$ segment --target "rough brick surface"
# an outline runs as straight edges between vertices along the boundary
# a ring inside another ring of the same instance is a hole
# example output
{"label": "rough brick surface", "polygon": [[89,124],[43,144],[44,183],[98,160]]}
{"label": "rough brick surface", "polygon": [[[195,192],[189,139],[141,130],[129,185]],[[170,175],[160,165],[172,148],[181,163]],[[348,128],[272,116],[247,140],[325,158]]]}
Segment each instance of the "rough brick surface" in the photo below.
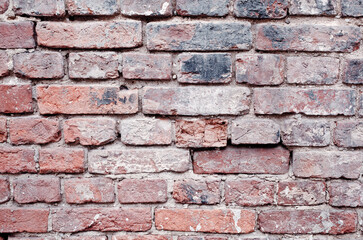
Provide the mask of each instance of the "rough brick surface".
{"label": "rough brick surface", "polygon": [[342,147],[363,147],[363,121],[356,121],[353,120],[349,121],[338,121],[335,129],[334,130],[334,142],[337,146]]}
{"label": "rough brick surface", "polygon": [[50,1],[34,0],[14,0],[13,3],[13,9],[15,13],[15,14],[19,15],[38,16],[61,16],[65,15],[65,7],[64,0],[54,0]]}
{"label": "rough brick surface", "polygon": [[342,0],[341,5],[342,11],[342,15],[345,16],[362,17],[363,15],[363,4],[361,0]]}
{"label": "rough brick surface", "polygon": [[10,74],[9,67],[9,55],[5,52],[7,51],[0,50],[0,77],[2,77],[6,76]]}
{"label": "rough brick surface", "polygon": [[235,0],[234,3],[234,15],[237,17],[255,18],[260,19],[277,19],[285,17],[287,14],[288,0],[276,0],[278,1],[270,0]]}
{"label": "rough brick surface", "polygon": [[84,150],[80,149],[52,148],[45,148],[40,150],[39,155],[39,163],[40,173],[82,173],[84,170],[84,160],[85,156]]}
{"label": "rough brick surface", "polygon": [[0,85],[0,102],[2,103],[0,106],[0,113],[22,113],[31,112],[33,111],[32,94],[31,85]]}
{"label": "rough brick surface", "polygon": [[349,84],[363,84],[363,59],[361,58],[355,58],[353,59],[346,59],[344,63],[343,76],[343,82]]}
{"label": "rough brick surface", "polygon": [[335,181],[331,181],[328,185],[329,194],[330,198],[329,200],[329,204],[333,206],[343,206],[352,207],[363,206],[363,194],[362,196],[363,188],[363,183],[359,181],[353,181],[351,182],[347,181],[333,180]]}
{"label": "rough brick surface", "polygon": [[121,0],[121,4],[122,14],[129,16],[171,16],[173,8],[172,5],[173,4],[171,0]]}
{"label": "rough brick surface", "polygon": [[167,184],[165,180],[148,180],[130,179],[126,179],[121,181],[118,185],[118,199],[120,203],[162,203],[167,201]]}
{"label": "rough brick surface", "polygon": [[163,235],[147,235],[143,236],[139,235],[135,236],[129,235],[123,235],[117,236],[119,235],[114,235],[113,237],[112,235],[112,240],[172,240],[171,236]]}
{"label": "rough brick surface", "polygon": [[9,199],[10,201],[10,196],[11,196],[9,180],[6,178],[0,178],[0,203],[3,203],[8,201]]}
{"label": "rough brick surface", "polygon": [[35,154],[34,150],[29,148],[7,147],[3,146],[5,147],[0,147],[0,173],[9,173],[13,174],[25,172],[31,173],[35,173],[36,171],[36,167],[34,158]]}
{"label": "rough brick surface", "polygon": [[229,2],[228,0],[204,0],[203,2],[194,0],[176,0],[176,13],[181,16],[224,16],[228,14],[228,10]]}
{"label": "rough brick surface", "polygon": [[32,22],[26,21],[28,22],[1,22],[0,25],[0,36],[2,40],[0,43],[0,49],[11,48],[9,49],[20,48],[33,48],[35,47],[34,32],[33,27],[34,29],[34,23]]}
{"label": "rough brick surface", "polygon": [[7,119],[2,117],[0,117],[0,143],[2,142],[6,142],[7,140],[8,133],[7,132]]}
{"label": "rough brick surface", "polygon": [[117,0],[110,0],[106,1],[98,0],[65,0],[68,12],[71,15],[89,15],[93,16],[106,15],[113,15],[119,12],[119,8],[120,8]]}
{"label": "rough brick surface", "polygon": [[220,201],[220,181],[216,180],[210,180],[200,181],[188,179],[175,182],[173,188],[173,197],[177,203],[191,204],[218,204]]}
{"label": "rough brick surface", "polygon": [[47,232],[48,224],[48,220],[49,210],[41,209],[35,209],[5,208],[0,208],[0,233],[12,233],[21,232],[40,233]]}
{"label": "rough brick surface", "polygon": [[0,14],[2,14],[7,11],[9,4],[9,0],[0,0]]}
{"label": "rough brick surface", "polygon": [[329,0],[325,1],[317,0],[309,1],[311,0],[292,0],[289,9],[289,13],[292,15],[328,15],[328,16],[337,14],[337,1],[335,0]]}

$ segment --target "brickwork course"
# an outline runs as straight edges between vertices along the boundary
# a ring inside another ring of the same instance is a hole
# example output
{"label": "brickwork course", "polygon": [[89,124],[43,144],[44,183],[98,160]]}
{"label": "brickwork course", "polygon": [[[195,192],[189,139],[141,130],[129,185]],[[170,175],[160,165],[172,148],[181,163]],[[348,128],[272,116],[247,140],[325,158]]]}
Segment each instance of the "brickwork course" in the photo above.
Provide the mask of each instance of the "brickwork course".
{"label": "brickwork course", "polygon": [[0,0],[0,240],[363,240],[363,0]]}

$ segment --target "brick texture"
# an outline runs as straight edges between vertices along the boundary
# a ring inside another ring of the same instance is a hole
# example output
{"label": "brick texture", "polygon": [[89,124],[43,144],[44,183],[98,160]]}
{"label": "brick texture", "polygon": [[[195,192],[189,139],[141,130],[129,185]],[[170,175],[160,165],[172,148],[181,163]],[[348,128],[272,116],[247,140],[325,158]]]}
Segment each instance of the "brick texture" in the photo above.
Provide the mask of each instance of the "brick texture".
{"label": "brick texture", "polygon": [[0,113],[21,113],[32,112],[33,110],[32,96],[31,85],[0,85],[0,100],[2,103],[0,106]]}
{"label": "brick texture", "polygon": [[220,181],[214,180],[210,180],[200,181],[188,179],[187,180],[179,181],[175,182],[173,188],[173,197],[175,201],[180,203],[197,204],[218,204],[220,201]]}
{"label": "brick texture", "polygon": [[24,21],[26,22],[13,22],[15,23],[1,22],[0,25],[0,35],[2,39],[2,40],[0,44],[0,49],[4,49],[9,48],[9,49],[24,48],[34,48],[35,46],[34,33],[33,27],[34,29],[34,23],[29,21]]}
{"label": "brick texture", "polygon": [[118,199],[120,203],[161,203],[167,201],[167,183],[163,180],[147,180],[129,179],[125,179],[118,184]]}

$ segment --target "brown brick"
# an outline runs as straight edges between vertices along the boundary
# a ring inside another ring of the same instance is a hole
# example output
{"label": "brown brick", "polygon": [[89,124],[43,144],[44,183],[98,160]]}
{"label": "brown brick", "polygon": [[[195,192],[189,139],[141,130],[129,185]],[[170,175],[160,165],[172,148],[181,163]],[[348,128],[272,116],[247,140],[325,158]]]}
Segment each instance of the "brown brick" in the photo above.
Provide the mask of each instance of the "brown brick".
{"label": "brown brick", "polygon": [[345,152],[331,151],[327,152],[319,151],[310,151],[308,152],[301,151],[293,153],[293,172],[295,176],[302,177],[332,178],[339,178],[343,177],[345,178],[354,179],[359,177],[363,170],[363,153],[359,151],[353,152]]}
{"label": "brown brick", "polygon": [[175,182],[173,188],[173,197],[176,202],[186,204],[218,204],[220,201],[220,180],[198,180],[186,179],[184,180],[180,180]]}
{"label": "brown brick", "polygon": [[52,229],[57,232],[66,232],[95,231],[103,231],[107,232],[112,231],[146,231],[150,229],[152,225],[151,212],[151,208],[70,208],[61,209],[53,210],[52,215],[52,220],[53,224]]}
{"label": "brown brick", "polygon": [[249,233],[254,231],[255,225],[255,211],[237,209],[233,210],[228,210],[212,209],[208,210],[204,209],[155,209],[155,225],[158,230],[165,230],[189,232],[200,232],[223,233]]}
{"label": "brown brick", "polygon": [[337,14],[337,0],[320,1],[300,0],[292,0],[289,9],[289,14],[292,15],[311,15],[309,16],[316,15],[323,15],[332,16]]}
{"label": "brown brick", "polygon": [[351,207],[362,207],[363,205],[363,183],[360,181],[349,181],[333,180],[335,181],[331,181],[328,185],[329,194],[330,198],[329,200],[329,204],[333,206],[338,206],[338,207],[342,206]]}
{"label": "brown brick", "polygon": [[2,103],[0,106],[0,113],[20,113],[31,112],[33,111],[32,98],[32,92],[31,85],[0,85],[0,102]]}
{"label": "brown brick", "polygon": [[140,46],[142,42],[141,29],[141,23],[138,21],[115,21],[111,22],[42,22],[38,23],[36,28],[38,44],[41,46],[59,48],[73,48],[96,49],[123,48],[130,48]]}
{"label": "brown brick", "polygon": [[11,233],[22,232],[39,233],[43,233],[47,232],[48,226],[48,220],[49,210],[41,209],[31,209],[9,208],[0,208],[0,233]]}
{"label": "brown brick", "polygon": [[199,174],[204,173],[204,174],[221,173],[227,174],[230,173],[251,173],[280,174],[284,174],[288,172],[289,164],[289,151],[281,147],[275,148],[238,148],[231,147],[221,150],[217,150],[195,151],[193,164],[195,173]]}
{"label": "brown brick", "polygon": [[0,178],[0,203],[3,203],[9,201],[11,196],[9,180],[6,178]]}
{"label": "brown brick", "polygon": [[[0,50],[0,77],[8,76],[10,74],[9,67],[9,56],[6,51]],[[1,2],[0,4],[1,6]]]}
{"label": "brown brick", "polygon": [[35,46],[34,33],[33,27],[34,29],[34,23],[29,21],[24,21],[26,22],[1,22],[0,25],[0,36],[2,40],[0,43],[0,49],[4,49],[9,48],[13,49],[16,48],[34,48]]}
{"label": "brown brick", "polygon": [[16,15],[38,16],[55,16],[59,17],[65,15],[65,7],[64,0],[54,0],[50,1],[36,0],[14,0],[13,3],[13,9]]}
{"label": "brown brick", "polygon": [[345,16],[362,17],[363,15],[363,5],[361,1],[362,0],[343,0],[341,1],[342,15]]}
{"label": "brown brick", "polygon": [[209,119],[187,120],[181,120],[177,119],[175,124],[176,146],[179,147],[192,147],[196,148],[211,147],[223,147],[227,145],[227,139],[228,121],[220,119]]}
{"label": "brown brick", "polygon": [[12,118],[9,122],[9,134],[11,143],[16,145],[23,144],[44,144],[52,142],[56,142],[60,140],[61,137],[59,121],[58,120],[43,118]]}
{"label": "brown brick", "polygon": [[0,117],[0,143],[2,142],[6,142],[7,140],[7,135],[8,137],[7,130],[7,119],[2,117]]}
{"label": "brown brick", "polygon": [[338,121],[335,129],[334,130],[334,138],[333,138],[335,145],[339,146],[340,147],[363,147],[363,121],[348,120],[346,121]]}
{"label": "brown brick", "polygon": [[225,16],[227,15],[229,11],[228,6],[229,8],[229,0],[206,0],[202,1],[188,0],[177,0],[176,3],[176,11],[177,15],[186,16],[195,16],[199,17],[210,16]]}
{"label": "brown brick", "polygon": [[121,5],[122,13],[123,15],[132,16],[171,16],[173,8],[171,0],[121,0]]}
{"label": "brown brick", "polygon": [[50,177],[46,176],[36,177],[29,177],[26,176],[18,178],[13,181],[14,195],[14,200],[17,202],[22,204],[27,203],[34,203],[39,202],[52,203],[61,201],[60,186],[60,179],[57,177]]}
{"label": "brown brick", "polygon": [[40,173],[82,173],[84,170],[84,161],[85,155],[84,150],[80,149],[71,148],[48,148],[44,149],[41,149],[39,153],[39,163]]}
{"label": "brown brick", "polygon": [[167,182],[164,180],[155,179],[157,180],[131,179],[123,179],[118,185],[118,199],[120,203],[163,203],[167,201]]}
{"label": "brown brick", "polygon": [[106,1],[102,0],[65,0],[68,12],[71,15],[86,15],[95,16],[114,15],[120,11],[120,7],[118,1],[116,0],[110,0]]}
{"label": "brown brick", "polygon": [[286,0],[274,0],[276,1],[268,0],[236,0],[234,3],[234,15],[237,17],[255,18],[260,19],[278,19],[283,18],[287,15],[288,1]]}
{"label": "brown brick", "polygon": [[111,79],[119,77],[119,71],[120,57],[114,52],[82,52],[78,53],[69,53],[69,77],[76,79]]}
{"label": "brown brick", "polygon": [[41,114],[57,114],[61,113],[66,114],[125,114],[136,113],[138,110],[138,90],[124,90],[120,91],[118,87],[91,86],[75,86],[69,85],[67,86],[55,85],[49,86],[37,86],[38,104],[39,110]]}
{"label": "brown brick", "polygon": [[349,58],[351,59],[346,59],[343,64],[343,75],[342,73],[343,82],[349,84],[363,84],[363,58]]}
{"label": "brown brick", "polygon": [[35,173],[36,171],[36,167],[34,158],[35,154],[35,150],[27,148],[11,147],[7,147],[3,146],[5,147],[0,147],[0,173],[8,173],[13,174],[26,172],[31,173]]}
{"label": "brown brick", "polygon": [[69,203],[75,203],[79,204],[88,203],[111,203],[115,201],[114,185],[112,179],[106,178],[96,177],[98,178],[73,178],[64,180],[64,190],[66,201]]}
{"label": "brown brick", "polygon": [[136,235],[134,236],[130,235],[114,235],[113,237],[112,235],[112,240],[172,240],[172,238],[171,236],[163,235]]}
{"label": "brown brick", "polygon": [[2,14],[6,12],[8,8],[9,4],[9,0],[0,0],[0,14]]}

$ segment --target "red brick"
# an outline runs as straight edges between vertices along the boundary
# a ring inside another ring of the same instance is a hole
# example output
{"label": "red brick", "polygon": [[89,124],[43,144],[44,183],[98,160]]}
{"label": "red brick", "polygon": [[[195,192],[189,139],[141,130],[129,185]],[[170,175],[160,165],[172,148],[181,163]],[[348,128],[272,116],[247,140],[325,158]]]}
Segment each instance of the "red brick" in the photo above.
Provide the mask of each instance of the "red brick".
{"label": "red brick", "polygon": [[105,232],[114,231],[146,231],[150,229],[152,225],[151,212],[151,208],[70,208],[66,209],[61,209],[53,210],[52,215],[52,229],[56,232],[68,232],[93,231],[101,231]]}
{"label": "red brick", "polygon": [[7,120],[6,118],[0,117],[0,142],[6,142],[7,140]]}
{"label": "red brick", "polygon": [[270,51],[297,51],[344,52],[351,52],[356,50],[359,48],[361,35],[359,28],[351,26],[336,26],[314,25],[288,25],[266,24],[259,24],[256,28],[257,35],[256,42],[256,49]]}
{"label": "red brick", "polygon": [[120,7],[117,0],[110,0],[106,1],[100,0],[65,0],[69,16],[70,15],[92,15],[90,16],[114,15],[120,11]]}
{"label": "red brick", "polygon": [[9,236],[8,239],[9,240],[57,240],[56,238],[52,236],[36,237],[13,237]]}
{"label": "red brick", "polygon": [[80,149],[71,148],[49,148],[45,149],[41,149],[39,153],[39,163],[40,173],[80,173],[84,172],[84,161],[85,155],[84,150]]}
{"label": "red brick", "polygon": [[48,224],[48,220],[49,210],[39,209],[30,209],[8,208],[2,208],[0,211],[0,233],[10,233],[21,232],[40,233],[47,232]]}
{"label": "red brick", "polygon": [[24,21],[26,22],[1,22],[0,25],[0,37],[2,40],[0,43],[0,49],[13,48],[11,49],[18,48],[34,48],[35,46],[34,33],[33,27],[34,29],[34,23],[29,21]]}
{"label": "red brick", "polygon": [[129,235],[114,235],[113,237],[112,235],[112,240],[172,240],[172,238],[171,236],[163,235],[137,235],[133,236]]}
{"label": "red brick", "polygon": [[143,113],[148,114],[175,115],[190,115],[194,116],[199,115],[238,115],[244,113],[249,110],[250,98],[250,89],[242,87],[192,87],[166,88],[148,87],[144,89],[143,102]]}
{"label": "red brick", "polygon": [[308,210],[271,210],[269,211],[265,211],[259,214],[258,220],[261,231],[266,233],[281,234],[289,233],[294,234],[322,233],[323,234],[341,234],[355,232],[356,230],[357,216],[356,212],[350,211],[340,211]]}
{"label": "red brick", "polygon": [[9,129],[10,141],[14,144],[44,144],[52,142],[56,142],[60,140],[61,137],[59,121],[58,120],[43,118],[12,118],[9,122]]}
{"label": "red brick", "polygon": [[[6,51],[0,51],[0,77],[8,76],[10,74],[9,67],[9,59],[10,61],[8,54],[7,55]],[[1,2],[0,4],[1,6]]]}
{"label": "red brick", "polygon": [[209,119],[187,120],[181,120],[177,119],[175,125],[176,147],[192,147],[196,148],[211,147],[223,147],[227,145],[227,139],[228,121],[220,119]]}
{"label": "red brick", "polygon": [[162,203],[167,201],[167,182],[164,180],[154,180],[132,179],[123,179],[118,185],[118,199],[120,203]]}
{"label": "red brick", "polygon": [[52,203],[61,201],[60,186],[60,179],[57,177],[50,177],[46,176],[36,177],[24,177],[20,177],[14,180],[13,183],[14,193],[13,191],[15,201],[22,204],[27,203],[34,203],[39,202]]}
{"label": "red brick", "polygon": [[363,147],[363,121],[360,121],[349,120],[345,121],[339,121],[336,123],[336,127],[334,130],[334,144],[340,147]]}
{"label": "red brick", "polygon": [[292,57],[287,57],[287,83],[296,84],[318,84],[316,85],[325,84],[333,84],[337,82],[339,78],[339,59],[331,57],[298,57],[294,56]]}
{"label": "red brick", "polygon": [[171,0],[121,0],[121,5],[122,13],[123,15],[132,16],[171,16],[172,14],[173,9],[172,2]]}
{"label": "red brick", "polygon": [[[227,240],[230,238],[225,237],[209,236],[202,236],[198,235],[200,236],[180,236],[179,235],[178,240]],[[238,238],[238,240],[241,240],[241,238]],[[250,240],[255,240],[253,239],[247,239]],[[234,238],[233,240],[235,240]]]}
{"label": "red brick", "polygon": [[289,164],[289,151],[281,147],[275,148],[236,148],[230,147],[222,150],[214,150],[198,151],[194,152],[194,159],[193,163],[194,169],[194,173],[200,174],[225,173],[223,174],[234,173],[251,173],[258,174],[256,173],[275,174],[284,174],[288,172]]}
{"label": "red brick", "polygon": [[103,145],[112,142],[116,139],[116,121],[112,119],[106,118],[74,118],[64,121],[64,139],[66,143],[78,143],[82,145]]}
{"label": "red brick", "polygon": [[0,85],[0,102],[2,103],[0,106],[0,113],[20,113],[31,112],[33,111],[32,98],[32,92],[31,85]]}
{"label": "red brick", "polygon": [[252,179],[253,180],[245,179],[239,180],[227,180],[225,184],[225,200],[226,204],[230,205],[249,206],[254,206],[267,205],[272,204],[274,200],[275,184],[271,182]]}
{"label": "red brick", "polygon": [[293,152],[293,172],[295,176],[302,177],[332,178],[339,178],[343,177],[345,178],[354,179],[359,177],[363,170],[363,153],[359,151],[353,152],[345,152],[331,151],[327,152],[313,151],[306,152],[303,151],[299,152]]}
{"label": "red brick", "polygon": [[280,128],[278,124],[271,120],[247,119],[242,118],[233,121],[231,131],[232,144],[276,144],[280,142]]}
{"label": "red brick", "polygon": [[14,0],[13,5],[13,9],[16,15],[38,16],[55,16],[59,17],[65,15],[65,7],[64,0],[43,1],[41,0]]}
{"label": "red brick", "polygon": [[249,233],[254,231],[255,225],[255,211],[237,209],[233,210],[229,209],[225,210],[215,209],[211,210],[201,209],[155,209],[155,225],[158,230],[165,230],[190,232],[200,232],[223,233]]}
{"label": "red brick", "polygon": [[363,58],[349,58],[351,59],[346,59],[343,64],[343,75],[342,73],[343,82],[349,84],[363,84]]}
{"label": "red brick", "polygon": [[237,83],[247,83],[253,85],[278,85],[284,82],[285,69],[285,57],[280,55],[264,55],[260,54],[256,55],[248,55],[238,54],[236,57],[236,79]]}
{"label": "red brick", "polygon": [[89,152],[88,157],[88,169],[90,173],[105,174],[141,173],[170,172],[184,172],[188,170],[190,166],[189,151],[180,149],[164,148],[160,149],[135,149],[113,150],[94,150]]}
{"label": "red brick", "polygon": [[119,70],[120,58],[117,53],[113,52],[82,52],[78,53],[69,53],[69,77],[76,79],[111,79],[120,77]]}
{"label": "red brick", "polygon": [[218,204],[220,201],[220,180],[196,180],[186,179],[184,180],[179,180],[174,183],[173,192],[173,197],[176,202],[186,204]]}
{"label": "red brick", "polygon": [[359,0],[342,0],[341,3],[342,16],[346,16],[361,17],[363,16],[363,5],[361,1]]}
{"label": "red brick", "polygon": [[8,8],[9,4],[9,0],[0,0],[0,14],[2,14],[6,12]]}
{"label": "red brick", "polygon": [[209,16],[225,16],[228,14],[229,10],[228,8],[229,4],[229,0],[206,0],[202,1],[188,0],[177,0],[176,3],[176,11],[177,15],[186,16],[196,16],[200,17]]}
{"label": "red brick", "polygon": [[123,21],[103,22],[99,22],[41,22],[37,24],[36,28],[38,44],[41,46],[59,48],[73,48],[96,49],[121,48],[130,48],[140,46],[142,43],[141,28],[141,23],[137,21]]}
{"label": "red brick", "polygon": [[361,116],[363,116],[363,91],[361,91],[360,95],[360,99],[359,114]]}
{"label": "red brick", "polygon": [[246,0],[236,0],[234,3],[234,15],[237,17],[255,18],[260,19],[278,19],[283,18],[287,15],[288,1],[286,0],[279,0],[275,1],[267,0],[257,0],[253,1],[249,0],[245,1]]}
{"label": "red brick", "polygon": [[75,203],[79,204],[88,203],[111,203],[115,201],[114,188],[113,180],[108,178],[103,178],[97,177],[99,178],[80,178],[64,179],[64,190],[66,201],[69,203]]}
{"label": "red brick", "polygon": [[138,110],[138,90],[124,90],[120,91],[118,87],[82,86],[70,86],[53,85],[51,86],[37,86],[38,104],[39,110],[41,114],[57,114],[61,113],[66,114],[125,114],[136,113]]}
{"label": "red brick", "polygon": [[335,0],[321,1],[299,0],[292,0],[289,9],[289,14],[292,15],[325,15],[332,16],[337,14],[337,1]]}
{"label": "red brick", "polygon": [[172,141],[172,125],[170,120],[166,119],[141,118],[140,118],[138,119],[129,119],[121,120],[120,128],[121,130],[121,140],[124,144],[133,145],[170,145]]}
{"label": "red brick", "polygon": [[34,157],[36,152],[32,149],[27,148],[9,147],[5,147],[5,146],[0,148],[0,173],[9,173],[13,174],[27,172],[31,173],[35,173],[36,171],[36,167]]}
{"label": "red brick", "polygon": [[329,122],[322,120],[300,120],[290,119],[285,121],[281,125],[281,137],[282,141],[285,146],[326,146],[330,144],[330,126]]}
{"label": "red brick", "polygon": [[11,196],[9,180],[6,178],[0,178],[0,203],[3,203],[8,201],[9,199],[10,201],[10,196]]}
{"label": "red brick", "polygon": [[333,206],[359,207],[363,207],[363,183],[360,181],[346,181],[334,180],[336,181],[331,181],[328,185],[329,194],[330,198],[329,200],[329,204]]}
{"label": "red brick", "polygon": [[320,181],[315,181],[306,180],[302,181],[287,181],[279,182],[278,185],[277,201],[278,205],[284,205],[286,206],[291,205],[315,205],[325,203],[325,195],[326,187],[325,183]]}
{"label": "red brick", "polygon": [[154,80],[170,80],[172,72],[172,58],[170,54],[151,54],[129,53],[124,53],[123,56],[123,77],[126,79],[131,79]]}
{"label": "red brick", "polygon": [[356,92],[351,89],[311,89],[289,88],[263,88],[254,90],[254,106],[256,114],[272,114],[295,113],[302,113],[308,115],[353,115],[355,110]]}

